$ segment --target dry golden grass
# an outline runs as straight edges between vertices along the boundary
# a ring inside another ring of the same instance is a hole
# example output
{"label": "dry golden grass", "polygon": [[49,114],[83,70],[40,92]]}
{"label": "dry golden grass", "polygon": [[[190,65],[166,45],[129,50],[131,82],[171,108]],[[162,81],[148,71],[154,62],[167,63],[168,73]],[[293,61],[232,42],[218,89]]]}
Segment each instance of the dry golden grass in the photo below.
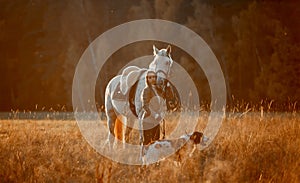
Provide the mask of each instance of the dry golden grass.
{"label": "dry golden grass", "polygon": [[[178,164],[175,155],[157,164],[150,165],[146,167],[125,165],[114,162],[102,156],[93,150],[83,138],[75,121],[29,120],[0,120],[0,182],[300,182],[300,119],[299,114],[275,114],[265,115],[248,113],[241,116],[238,115],[226,118],[217,136],[209,147],[203,151],[195,151],[192,157],[184,159]],[[202,129],[206,116],[199,118],[198,129]]]}

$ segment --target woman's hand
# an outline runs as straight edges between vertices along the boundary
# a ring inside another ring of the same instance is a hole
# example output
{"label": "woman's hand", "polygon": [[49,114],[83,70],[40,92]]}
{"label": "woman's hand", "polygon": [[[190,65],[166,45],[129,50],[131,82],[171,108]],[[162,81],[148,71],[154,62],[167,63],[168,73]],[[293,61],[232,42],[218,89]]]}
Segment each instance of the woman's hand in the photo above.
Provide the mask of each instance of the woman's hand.
{"label": "woman's hand", "polygon": [[160,114],[156,113],[154,116],[155,120],[160,121],[162,120],[162,118]]}

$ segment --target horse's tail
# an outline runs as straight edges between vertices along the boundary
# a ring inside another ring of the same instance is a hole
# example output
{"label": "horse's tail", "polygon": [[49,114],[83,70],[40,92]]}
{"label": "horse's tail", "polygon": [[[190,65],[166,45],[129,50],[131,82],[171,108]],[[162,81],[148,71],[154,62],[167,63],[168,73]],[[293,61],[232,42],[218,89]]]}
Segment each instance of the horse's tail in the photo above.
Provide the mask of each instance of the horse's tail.
{"label": "horse's tail", "polygon": [[119,139],[121,142],[123,139],[123,124],[121,120],[122,120],[122,117],[118,115],[116,119],[115,120],[115,126],[114,130],[115,138]]}

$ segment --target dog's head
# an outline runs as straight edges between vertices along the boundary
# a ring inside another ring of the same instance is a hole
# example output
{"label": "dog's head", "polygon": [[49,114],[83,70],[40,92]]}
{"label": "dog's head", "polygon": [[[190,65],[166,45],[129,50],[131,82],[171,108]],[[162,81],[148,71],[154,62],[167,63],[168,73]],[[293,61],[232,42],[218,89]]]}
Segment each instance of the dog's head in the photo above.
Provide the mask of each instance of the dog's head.
{"label": "dog's head", "polygon": [[201,141],[203,136],[203,133],[199,132],[196,131],[195,133],[194,131],[190,137],[190,140],[194,142],[194,144],[200,144]]}
{"label": "dog's head", "polygon": [[205,136],[202,132],[195,131],[196,132],[192,132],[194,133],[190,134],[189,140],[195,145],[200,144],[205,146],[207,141],[209,140],[209,138]]}

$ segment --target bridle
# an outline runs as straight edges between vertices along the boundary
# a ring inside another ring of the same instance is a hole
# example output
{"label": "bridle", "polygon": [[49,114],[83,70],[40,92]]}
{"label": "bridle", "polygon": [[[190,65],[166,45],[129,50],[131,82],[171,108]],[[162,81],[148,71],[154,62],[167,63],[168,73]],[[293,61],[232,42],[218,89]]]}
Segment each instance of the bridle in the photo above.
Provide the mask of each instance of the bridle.
{"label": "bridle", "polygon": [[[169,79],[167,79],[170,73],[173,62],[172,58],[171,58],[170,54],[168,55],[159,55],[161,56],[168,57],[169,59],[170,64],[169,65],[168,70],[166,72],[163,70],[155,68],[155,71],[158,76],[158,73],[162,73],[165,77],[157,77],[157,84],[162,90],[165,95],[166,91],[166,88],[169,81],[167,80]],[[156,66],[157,68],[157,65]]]}

